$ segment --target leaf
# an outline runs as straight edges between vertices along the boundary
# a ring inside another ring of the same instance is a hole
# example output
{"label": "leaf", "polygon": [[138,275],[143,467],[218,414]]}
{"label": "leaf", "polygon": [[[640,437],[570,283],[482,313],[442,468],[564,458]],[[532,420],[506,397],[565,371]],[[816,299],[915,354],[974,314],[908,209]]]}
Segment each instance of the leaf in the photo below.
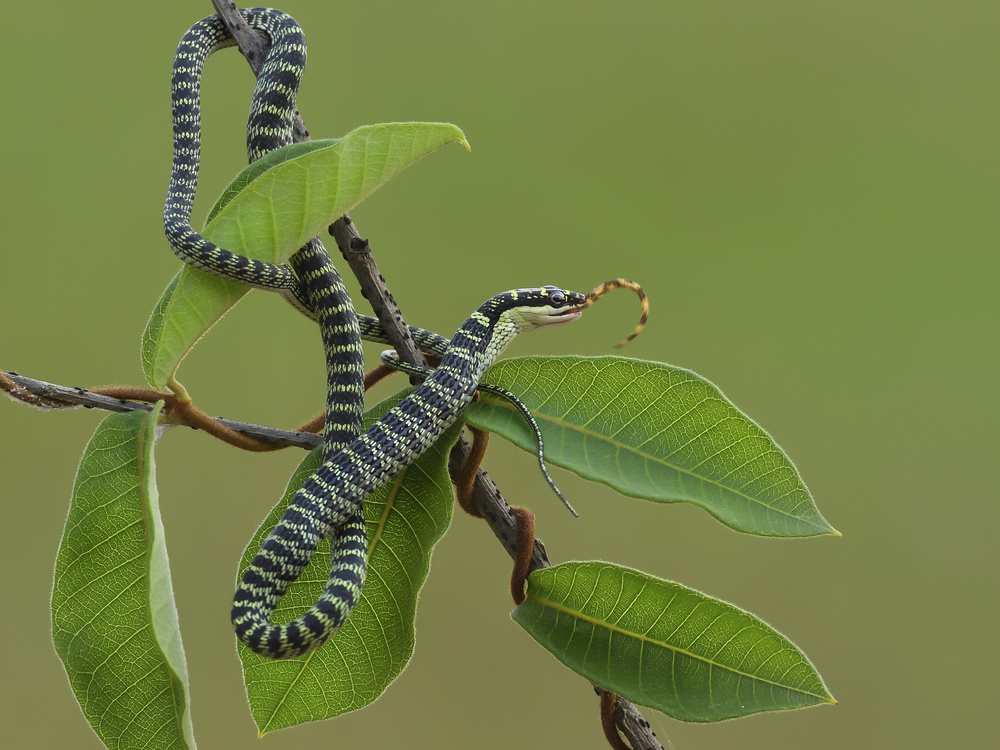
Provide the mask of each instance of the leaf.
{"label": "leaf", "polygon": [[[369,537],[369,569],[359,603],[339,632],[318,650],[297,659],[275,661],[260,656],[239,644],[248,698],[260,735],[297,724],[328,718],[361,708],[377,699],[406,666],[413,652],[416,601],[429,569],[431,551],[451,522],[454,495],[447,469],[449,451],[461,429],[456,425],[400,476],[365,500],[364,511]],[[330,567],[329,545],[324,543],[302,575],[289,589],[271,620],[284,623],[298,616],[316,601],[328,578]],[[280,517],[292,495],[320,463],[319,448],[304,460],[290,480],[283,498],[263,522],[244,553],[237,580]],[[405,395],[405,391],[368,411],[365,428]]]}
{"label": "leaf", "polygon": [[163,529],[159,513],[153,457],[154,429],[162,401],[153,411],[111,415],[102,422],[86,448],[79,466],[67,521],[57,557],[52,601],[53,639],[83,713],[101,740],[110,748],[194,748],[187,672],[172,589]]}
{"label": "leaf", "polygon": [[[468,143],[455,125],[428,123],[389,123],[356,128],[341,139],[293,144],[270,153],[241,172],[213,208],[203,235],[217,245],[238,254],[273,263],[284,263],[292,253],[410,164],[449,142]],[[177,366],[201,336],[250,289],[185,265],[161,296],[143,335],[142,359],[145,376],[153,388],[162,389],[172,383]]]}
{"label": "leaf", "polygon": [[543,646],[575,672],[637,704],[649,706],[680,720],[710,722],[766,711],[791,709],[823,703],[836,703],[808,658],[789,640],[756,617],[736,607],[676,583],[665,581],[633,569],[601,562],[571,562],[533,572],[528,581],[527,599],[513,611],[512,618]]}
{"label": "leaf", "polygon": [[[701,506],[729,527],[751,534],[791,537],[838,534],[823,518],[791,460],[762,428],[737,409],[712,383],[688,370],[665,364],[613,356],[591,357],[521,357],[496,363],[483,380],[515,392],[533,413],[543,433],[546,461],[609,486],[626,495],[662,502],[687,501]],[[469,424],[498,433],[528,451],[536,451],[534,436],[509,403],[485,392],[464,414]]]}
{"label": "leaf", "polygon": [[233,306],[245,295],[249,287],[238,285],[189,266],[184,266],[169,283],[155,306],[142,336],[140,353],[144,374],[151,387],[162,390],[169,385],[175,393],[183,394],[183,390],[174,378],[177,367],[196,342]]}

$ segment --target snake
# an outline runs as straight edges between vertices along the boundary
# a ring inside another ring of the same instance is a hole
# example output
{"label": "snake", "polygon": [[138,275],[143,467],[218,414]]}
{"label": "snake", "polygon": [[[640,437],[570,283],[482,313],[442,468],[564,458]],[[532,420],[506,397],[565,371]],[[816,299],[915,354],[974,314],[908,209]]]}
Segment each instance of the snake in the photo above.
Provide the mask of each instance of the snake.
{"label": "snake", "polygon": [[[366,432],[357,436],[363,405],[360,338],[388,341],[377,320],[355,314],[344,285],[318,238],[294,253],[287,267],[252,259],[214,245],[191,227],[190,218],[200,163],[200,82],[206,59],[215,51],[235,43],[221,19],[213,15],[193,25],[179,43],[172,73],[173,161],[164,214],[164,229],[174,253],[185,263],[230,280],[281,293],[319,323],[327,361],[327,402],[321,465],[300,488],[242,576],[233,600],[231,617],[239,640],[261,656],[279,659],[300,656],[320,646],[344,623],[360,596],[367,567],[367,535],[361,510],[364,498],[400,473],[455,423],[474,395],[482,374],[517,332],[576,319],[586,304],[586,295],[553,287],[511,290],[484,302],[451,339],[411,327],[420,348],[442,358],[439,366],[413,393],[390,410]],[[250,27],[267,33],[272,43],[256,83],[248,123],[248,154],[252,160],[290,142],[296,92],[306,60],[303,30],[288,14],[273,9],[255,8],[240,11]],[[274,625],[269,620],[284,593],[311,560],[321,540],[331,538],[332,556],[330,576],[321,596],[305,614],[287,624]]]}

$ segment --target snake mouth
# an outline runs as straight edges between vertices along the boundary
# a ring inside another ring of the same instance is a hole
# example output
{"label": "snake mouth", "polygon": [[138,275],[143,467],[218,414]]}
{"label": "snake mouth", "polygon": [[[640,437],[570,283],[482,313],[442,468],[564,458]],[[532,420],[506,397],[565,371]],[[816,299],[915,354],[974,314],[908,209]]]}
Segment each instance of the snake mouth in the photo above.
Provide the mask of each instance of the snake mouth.
{"label": "snake mouth", "polygon": [[580,318],[583,314],[584,306],[566,308],[563,310],[555,311],[545,318],[544,326],[565,324],[571,322]]}

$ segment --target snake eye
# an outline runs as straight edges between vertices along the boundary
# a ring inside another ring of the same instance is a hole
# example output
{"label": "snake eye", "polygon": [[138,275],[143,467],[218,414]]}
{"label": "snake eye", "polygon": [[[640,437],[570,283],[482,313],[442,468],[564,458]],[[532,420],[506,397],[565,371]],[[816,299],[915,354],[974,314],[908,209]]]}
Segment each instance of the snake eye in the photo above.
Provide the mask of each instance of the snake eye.
{"label": "snake eye", "polygon": [[554,307],[559,307],[563,306],[566,302],[566,298],[563,292],[559,291],[551,293],[549,298],[551,303]]}

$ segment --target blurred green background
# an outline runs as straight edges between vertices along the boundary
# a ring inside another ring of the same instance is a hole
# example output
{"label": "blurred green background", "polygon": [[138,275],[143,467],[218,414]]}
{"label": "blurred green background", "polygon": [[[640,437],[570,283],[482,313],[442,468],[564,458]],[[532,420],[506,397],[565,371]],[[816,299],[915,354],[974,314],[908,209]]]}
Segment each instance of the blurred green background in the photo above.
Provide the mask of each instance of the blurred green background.
{"label": "blurred green background", "polygon": [[[692,726],[644,711],[670,748],[986,747],[995,733],[998,498],[998,310],[1000,6],[991,2],[653,2],[353,3],[288,0],[310,39],[310,62],[299,104],[314,137],[335,137],[360,124],[401,120],[448,120],[464,128],[474,150],[451,146],[406,171],[353,213],[410,322],[448,333],[483,299],[508,287],[553,283],[585,290],[614,275],[638,279],[652,298],[651,323],[626,353],[691,368],[708,378],[769,431],[797,463],[822,512],[845,537],[782,541],[740,536],[695,508],[631,500],[553,470],[583,519],[573,520],[548,491],[528,455],[495,443],[487,465],[511,501],[531,505],[553,560],[606,558],[679,581],[745,607],[790,636],[813,660],[841,705]],[[206,0],[163,3],[6,4],[0,196],[4,235],[0,291],[0,367],[67,385],[139,383],[138,337],[157,297],[178,266],[162,235],[160,218],[170,159],[169,74],[175,44],[189,24],[212,11]],[[301,455],[245,456],[190,431],[175,431],[158,445],[158,479],[191,678],[195,731],[202,747],[603,747],[592,688],[555,661],[509,620],[508,560],[483,523],[459,516],[440,545],[419,608],[417,651],[409,668],[376,704],[358,713],[257,739],[244,696],[228,617],[236,560]],[[77,708],[48,635],[51,572],[77,460],[101,415],[85,411],[44,414],[0,402],[0,493],[5,523],[0,711],[7,747],[99,747]],[[180,377],[203,409],[230,417],[290,427],[321,408],[325,381],[319,337],[311,324],[274,296],[255,292],[213,330],[183,365]],[[205,84],[205,138],[198,218],[244,163],[243,131],[252,78],[238,53],[226,51],[211,60]],[[635,322],[635,298],[612,294],[576,325],[525,336],[510,352],[604,354]]]}

